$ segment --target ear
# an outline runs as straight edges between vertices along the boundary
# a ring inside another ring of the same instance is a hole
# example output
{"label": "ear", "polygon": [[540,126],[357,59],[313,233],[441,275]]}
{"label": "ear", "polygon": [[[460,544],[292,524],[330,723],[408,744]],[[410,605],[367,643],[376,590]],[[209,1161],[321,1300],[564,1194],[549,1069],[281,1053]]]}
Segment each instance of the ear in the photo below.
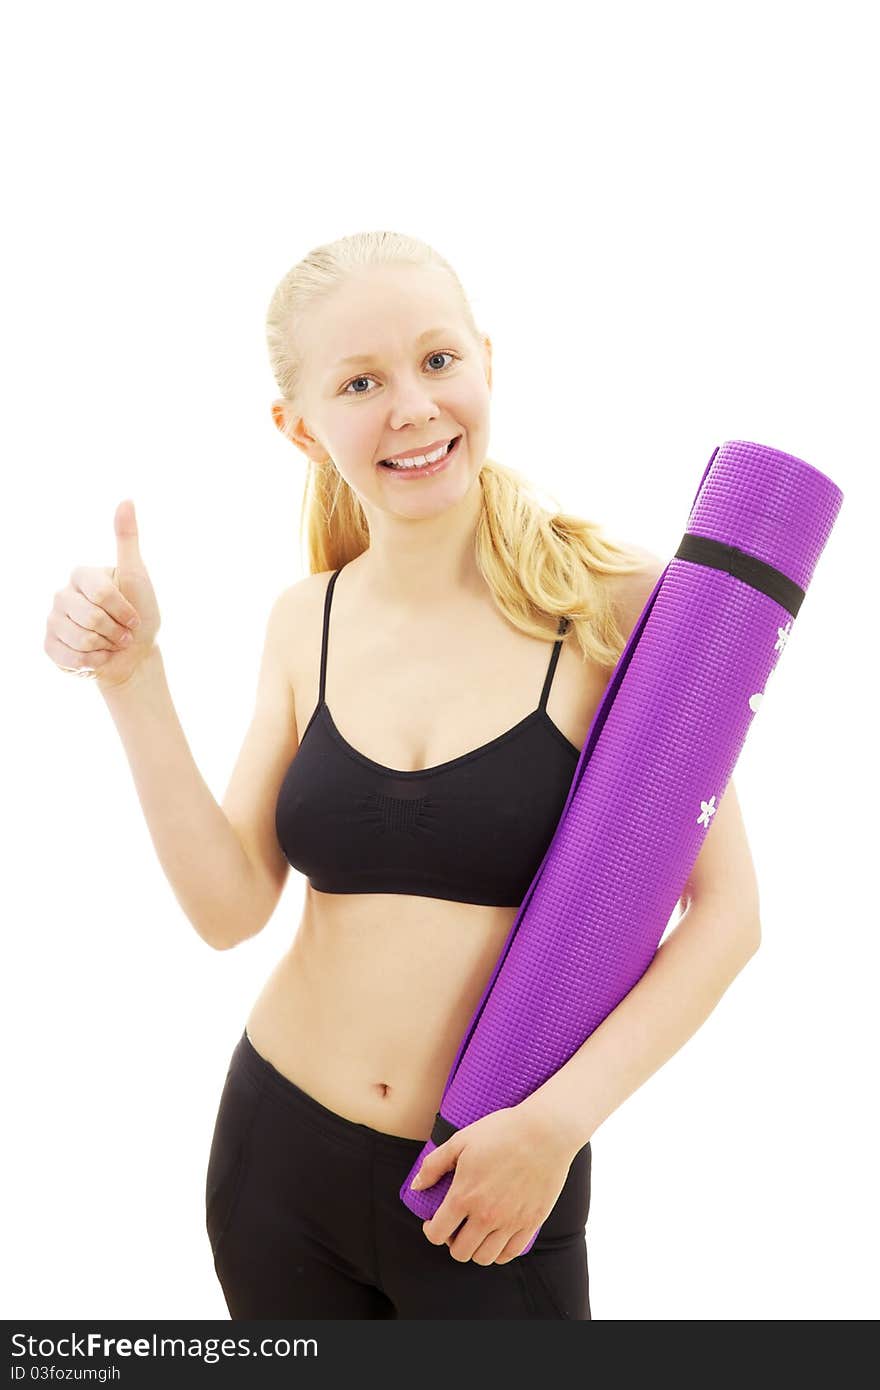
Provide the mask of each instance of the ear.
{"label": "ear", "polygon": [[281,397],[272,403],[271,410],[274,423],[281,433],[292,442],[315,463],[322,463],[327,457],[327,450],[308,432],[303,417],[293,416],[290,412],[290,403]]}

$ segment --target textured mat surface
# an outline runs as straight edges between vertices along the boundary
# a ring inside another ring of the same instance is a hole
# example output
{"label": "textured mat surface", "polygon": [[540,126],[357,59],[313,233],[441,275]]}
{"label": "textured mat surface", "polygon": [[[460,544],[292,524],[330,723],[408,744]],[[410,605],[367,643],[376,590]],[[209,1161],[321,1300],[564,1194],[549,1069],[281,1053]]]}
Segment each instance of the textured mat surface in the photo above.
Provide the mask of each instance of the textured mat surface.
{"label": "textured mat surface", "polygon": [[494,1110],[519,1103],[562,1066],[637,982],[652,960],[711,825],[770,676],[791,634],[793,623],[844,498],[832,480],[797,457],[747,441],[727,441],[715,450],[703,474],[681,544],[658,581],[616,665],[587,735],[556,831],[522,903],[451,1067],[432,1133],[399,1191],[403,1203],[424,1221],[435,1213],[453,1181],[450,1171],[429,1189],[413,1193],[408,1187],[425,1156],[453,1133]]}

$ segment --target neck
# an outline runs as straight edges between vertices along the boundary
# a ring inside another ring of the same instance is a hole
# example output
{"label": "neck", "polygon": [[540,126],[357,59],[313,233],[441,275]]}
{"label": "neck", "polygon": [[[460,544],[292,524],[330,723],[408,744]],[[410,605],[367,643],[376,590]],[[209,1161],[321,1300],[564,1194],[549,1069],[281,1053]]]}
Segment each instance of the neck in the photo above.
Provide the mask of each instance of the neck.
{"label": "neck", "polygon": [[403,613],[439,612],[466,598],[485,595],[486,584],[476,564],[475,539],[482,503],[480,482],[476,479],[461,501],[436,517],[410,520],[381,514],[370,521],[370,546],[357,560],[364,592],[387,608]]}

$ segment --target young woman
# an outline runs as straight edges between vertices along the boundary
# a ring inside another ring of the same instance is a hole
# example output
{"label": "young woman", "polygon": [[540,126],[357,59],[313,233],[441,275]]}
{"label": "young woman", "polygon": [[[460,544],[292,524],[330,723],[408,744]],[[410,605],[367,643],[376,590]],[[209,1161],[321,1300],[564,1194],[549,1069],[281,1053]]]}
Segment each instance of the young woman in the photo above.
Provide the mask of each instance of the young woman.
{"label": "young woman", "polygon": [[[119,505],[116,570],[76,570],[50,616],[46,650],[63,669],[93,671],[122,737],[159,857],[183,908],[207,943],[224,950],[256,935],[271,919],[292,865],[306,877],[303,915],[293,939],[249,1013],[222,1091],[207,1171],[206,1221],[217,1273],[232,1318],[590,1318],[585,1230],[590,1200],[591,1132],[639,1080],[623,1076],[624,1094],[563,1101],[548,1087],[461,1130],[431,1156],[430,1183],[454,1167],[453,1184],[436,1216],[424,1223],[400,1202],[399,1188],[431,1130],[452,1060],[560,816],[583,742],[609,676],[663,565],[655,556],[605,540],[595,524],[541,507],[519,474],[487,459],[492,354],[450,265],[418,240],[377,232],[318,247],[284,278],[270,301],[267,342],[281,395],[272,407],[276,425],[309,459],[304,511],[310,574],[278,596],[269,615],[254,716],[221,807],[198,774],[171,702],[157,644],[158,606],[138,548],[133,507]],[[706,841],[730,853],[736,803],[728,796],[725,828]],[[662,1059],[642,1057],[643,1076]],[[141,620],[123,646],[125,623]]]}

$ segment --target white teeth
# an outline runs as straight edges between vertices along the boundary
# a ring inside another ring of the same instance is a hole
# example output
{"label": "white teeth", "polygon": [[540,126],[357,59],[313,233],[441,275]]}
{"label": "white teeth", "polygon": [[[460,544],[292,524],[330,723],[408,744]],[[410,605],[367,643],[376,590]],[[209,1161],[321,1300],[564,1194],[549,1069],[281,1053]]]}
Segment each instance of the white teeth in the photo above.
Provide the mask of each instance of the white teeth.
{"label": "white teeth", "polygon": [[406,468],[423,467],[440,459],[448,450],[450,441],[448,441],[432,453],[424,456],[417,456],[410,458],[401,460],[393,461],[386,460],[385,462],[396,468]]}

